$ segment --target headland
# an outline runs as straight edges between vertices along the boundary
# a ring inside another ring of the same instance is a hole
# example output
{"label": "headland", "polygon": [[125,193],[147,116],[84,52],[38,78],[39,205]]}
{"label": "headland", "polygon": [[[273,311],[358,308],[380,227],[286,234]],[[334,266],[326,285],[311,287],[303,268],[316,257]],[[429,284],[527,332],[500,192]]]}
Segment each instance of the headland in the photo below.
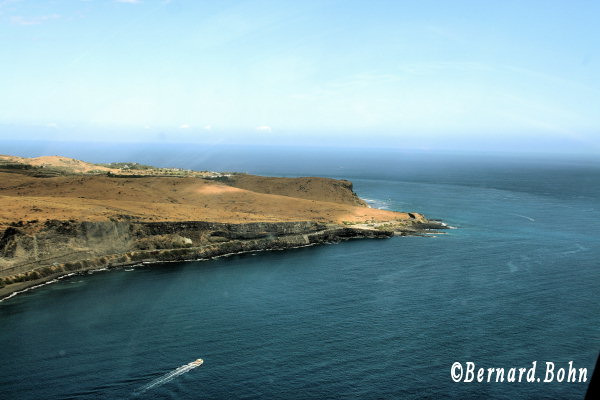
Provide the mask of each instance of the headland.
{"label": "headland", "polygon": [[94,164],[59,156],[24,158],[13,156],[0,156],[0,298],[70,273],[156,262],[205,259],[234,253],[293,248],[356,238],[388,238],[395,235],[423,235],[434,229],[444,229],[445,225],[415,212],[398,212],[371,208],[355,194],[350,181],[315,177],[285,178],[155,167],[132,163]]}

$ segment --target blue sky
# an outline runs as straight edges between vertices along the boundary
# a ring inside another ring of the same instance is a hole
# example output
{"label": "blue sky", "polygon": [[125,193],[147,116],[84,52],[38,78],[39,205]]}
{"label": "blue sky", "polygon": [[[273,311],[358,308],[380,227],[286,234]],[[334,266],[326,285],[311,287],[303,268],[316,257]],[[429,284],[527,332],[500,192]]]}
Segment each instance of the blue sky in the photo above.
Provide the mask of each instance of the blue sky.
{"label": "blue sky", "polygon": [[155,141],[372,145],[423,148],[486,148],[600,152],[600,2],[594,1],[283,1],[244,1],[122,0],[68,1],[0,0],[0,138]]}

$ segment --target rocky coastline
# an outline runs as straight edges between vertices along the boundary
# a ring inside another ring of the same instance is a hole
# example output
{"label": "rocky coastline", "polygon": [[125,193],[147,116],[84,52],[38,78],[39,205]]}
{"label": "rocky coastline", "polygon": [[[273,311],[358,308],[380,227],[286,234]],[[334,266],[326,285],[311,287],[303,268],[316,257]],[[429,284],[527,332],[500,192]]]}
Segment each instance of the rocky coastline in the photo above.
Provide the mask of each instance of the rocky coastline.
{"label": "rocky coastline", "polygon": [[150,222],[106,221],[88,222],[49,220],[42,223],[16,224],[5,229],[0,238],[0,257],[15,260],[11,265],[2,267],[0,279],[0,300],[17,292],[43,284],[69,274],[151,263],[207,259],[227,255],[258,251],[279,250],[337,242],[350,239],[369,238],[376,239],[389,238],[395,235],[422,235],[430,233],[432,229],[444,229],[445,225],[436,221],[429,221],[420,216],[392,227],[347,226],[306,221],[232,224],[198,221],[176,222]]}
{"label": "rocky coastline", "polygon": [[317,177],[282,178],[206,171],[191,171],[174,168],[159,168],[133,163],[93,164],[60,156],[45,156],[34,158],[0,155],[0,299],[71,274],[150,263],[199,260],[238,253],[295,248],[361,238],[387,238],[397,235],[427,235],[434,230],[447,228],[444,224],[414,212],[400,212],[370,208],[353,190],[352,183],[346,180]]}

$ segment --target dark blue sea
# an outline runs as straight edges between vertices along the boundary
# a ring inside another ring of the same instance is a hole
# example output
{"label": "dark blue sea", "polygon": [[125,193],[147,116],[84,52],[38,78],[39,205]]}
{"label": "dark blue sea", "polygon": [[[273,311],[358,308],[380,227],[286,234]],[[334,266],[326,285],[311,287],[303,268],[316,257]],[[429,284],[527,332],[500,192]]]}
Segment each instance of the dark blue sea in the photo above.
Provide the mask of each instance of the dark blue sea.
{"label": "dark blue sea", "polygon": [[[395,150],[238,148],[193,146],[131,145],[109,152],[109,146],[22,143],[3,144],[1,152],[25,156],[60,154],[96,162],[129,160],[185,168],[247,171],[252,173],[292,176],[319,175],[353,180],[356,193],[378,208],[421,212],[457,228],[432,237],[399,237],[383,240],[361,240],[283,251],[253,253],[199,262],[168,263],[71,277],[0,302],[0,399],[285,399],[583,399],[588,383],[453,382],[450,371],[454,362],[474,362],[477,368],[529,368],[537,361],[536,377],[544,378],[546,361],[566,369],[570,360],[576,368],[586,368],[589,383],[600,346],[600,162],[580,156],[437,154]],[[205,359],[201,367],[165,376],[197,358]]]}

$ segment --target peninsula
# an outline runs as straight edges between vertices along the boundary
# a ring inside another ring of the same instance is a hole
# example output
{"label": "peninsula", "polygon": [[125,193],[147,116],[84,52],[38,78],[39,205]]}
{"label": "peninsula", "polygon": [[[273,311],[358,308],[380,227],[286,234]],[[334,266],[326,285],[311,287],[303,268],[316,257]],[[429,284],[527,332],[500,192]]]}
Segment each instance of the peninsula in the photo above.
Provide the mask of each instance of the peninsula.
{"label": "peninsula", "polygon": [[444,229],[445,225],[413,212],[396,212],[371,208],[355,194],[350,181],[315,177],[283,178],[154,167],[133,163],[93,164],[65,157],[51,156],[28,158],[0,155],[0,298],[70,273],[151,262],[202,259],[233,253],[290,248],[357,238],[386,238],[396,235],[421,235],[433,229]]}

